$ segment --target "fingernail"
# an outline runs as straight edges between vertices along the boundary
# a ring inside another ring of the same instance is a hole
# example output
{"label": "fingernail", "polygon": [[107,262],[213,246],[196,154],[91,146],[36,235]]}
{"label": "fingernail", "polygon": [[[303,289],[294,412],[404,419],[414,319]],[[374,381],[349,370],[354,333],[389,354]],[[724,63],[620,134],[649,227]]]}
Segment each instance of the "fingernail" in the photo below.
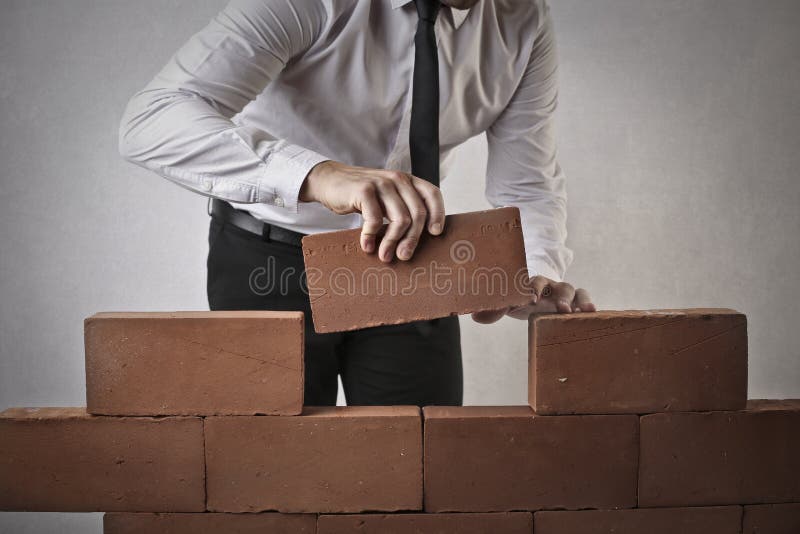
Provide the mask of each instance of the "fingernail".
{"label": "fingernail", "polygon": [[439,223],[435,223],[430,226],[430,233],[436,235],[440,234],[442,230],[442,225]]}
{"label": "fingernail", "polygon": [[402,260],[406,260],[410,259],[413,253],[412,249],[408,247],[402,247],[398,252],[398,257]]}
{"label": "fingernail", "polygon": [[570,305],[569,304],[566,300],[562,299],[559,300],[559,305],[560,305],[569,309],[571,309]]}
{"label": "fingernail", "polygon": [[532,301],[535,305],[538,301],[538,297],[536,293],[534,292],[532,296]]}

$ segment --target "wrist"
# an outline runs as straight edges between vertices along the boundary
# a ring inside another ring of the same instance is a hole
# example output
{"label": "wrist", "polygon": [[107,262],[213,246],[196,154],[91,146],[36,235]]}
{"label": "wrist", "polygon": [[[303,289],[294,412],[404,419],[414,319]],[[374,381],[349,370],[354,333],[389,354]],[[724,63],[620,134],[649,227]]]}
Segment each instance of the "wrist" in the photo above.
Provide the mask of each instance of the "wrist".
{"label": "wrist", "polygon": [[298,197],[301,202],[319,202],[318,190],[320,181],[323,179],[322,177],[327,169],[333,161],[331,160],[326,160],[315,165],[308,173],[301,186]]}

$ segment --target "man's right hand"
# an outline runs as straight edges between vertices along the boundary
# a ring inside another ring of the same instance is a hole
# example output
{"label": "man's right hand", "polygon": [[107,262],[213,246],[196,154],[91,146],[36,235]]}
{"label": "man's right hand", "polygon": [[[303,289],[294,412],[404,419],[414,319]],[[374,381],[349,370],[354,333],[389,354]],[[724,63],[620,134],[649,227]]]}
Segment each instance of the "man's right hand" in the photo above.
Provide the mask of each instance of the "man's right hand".
{"label": "man's right hand", "polygon": [[408,260],[412,257],[422,232],[426,230],[434,236],[442,233],[445,221],[444,204],[440,189],[427,181],[403,172],[352,166],[333,161],[325,161],[315,166],[307,176],[300,191],[299,200],[305,202],[319,202],[337,214],[361,213],[363,221],[360,243],[363,250],[369,254],[375,251],[377,236],[382,227],[385,217],[390,222],[381,240],[378,255],[381,261],[390,262],[396,254],[400,260]]}

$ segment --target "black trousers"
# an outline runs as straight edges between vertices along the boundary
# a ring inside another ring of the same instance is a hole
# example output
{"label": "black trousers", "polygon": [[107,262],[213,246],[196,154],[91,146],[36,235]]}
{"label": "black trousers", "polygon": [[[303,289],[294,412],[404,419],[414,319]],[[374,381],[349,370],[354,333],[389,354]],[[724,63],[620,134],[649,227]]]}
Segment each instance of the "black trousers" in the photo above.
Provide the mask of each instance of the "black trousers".
{"label": "black trousers", "polygon": [[385,326],[344,333],[316,334],[313,329],[309,299],[305,287],[304,267],[301,248],[283,243],[266,241],[258,236],[212,218],[210,223],[207,290],[211,310],[259,310],[304,311],[305,319],[305,405],[336,405],[338,384],[337,377],[341,375],[347,405],[461,405],[463,396],[463,382],[459,324],[457,316],[402,325]]}

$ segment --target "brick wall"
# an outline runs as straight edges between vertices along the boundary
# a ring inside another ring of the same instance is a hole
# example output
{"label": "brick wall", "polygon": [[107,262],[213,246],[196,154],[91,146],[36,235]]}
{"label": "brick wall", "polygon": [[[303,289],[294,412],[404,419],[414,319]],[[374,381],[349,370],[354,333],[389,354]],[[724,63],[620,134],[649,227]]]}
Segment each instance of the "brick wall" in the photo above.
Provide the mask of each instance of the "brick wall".
{"label": "brick wall", "polygon": [[379,533],[384,534],[483,533],[590,534],[599,533],[798,534],[800,525],[800,401],[746,401],[746,327],[743,315],[727,310],[670,310],[546,316],[531,320],[531,407],[306,407],[302,407],[302,316],[255,312],[97,315],[86,322],[88,408],[16,408],[0,413],[0,509],[31,511],[106,511],[104,526],[106,533]]}

